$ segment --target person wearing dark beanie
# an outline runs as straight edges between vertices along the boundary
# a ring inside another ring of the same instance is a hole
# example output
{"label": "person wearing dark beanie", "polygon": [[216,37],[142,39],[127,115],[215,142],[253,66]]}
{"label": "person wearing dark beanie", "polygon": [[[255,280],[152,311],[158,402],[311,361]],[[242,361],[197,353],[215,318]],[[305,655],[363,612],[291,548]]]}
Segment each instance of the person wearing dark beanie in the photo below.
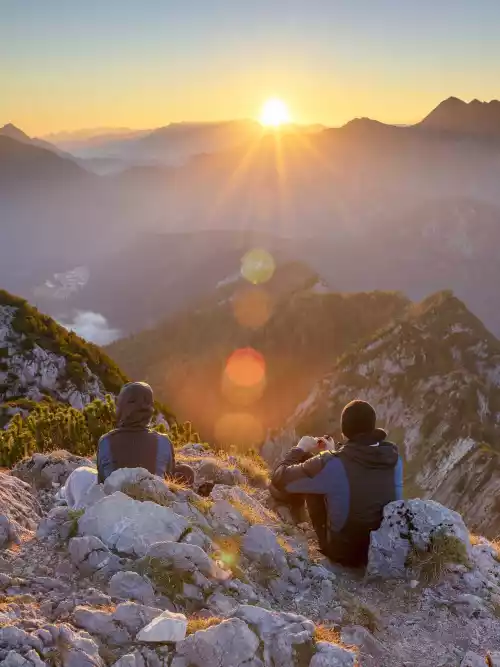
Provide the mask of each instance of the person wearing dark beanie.
{"label": "person wearing dark beanie", "polygon": [[358,399],[352,401],[345,406],[341,414],[341,430],[343,435],[350,440],[360,435],[370,433],[375,430],[376,422],[376,414],[374,409],[368,402]]}
{"label": "person wearing dark beanie", "polygon": [[396,445],[388,440],[386,431],[376,427],[376,413],[371,403],[357,399],[348,403],[342,411],[340,421],[342,433],[347,442],[336,446],[329,437],[304,436],[276,468],[271,479],[270,493],[279,502],[284,502],[295,510],[306,503],[311,521],[317,534],[321,550],[329,558],[344,565],[356,567],[366,564],[370,541],[370,533],[380,527],[384,508],[388,503],[401,499],[403,482],[402,461]]}

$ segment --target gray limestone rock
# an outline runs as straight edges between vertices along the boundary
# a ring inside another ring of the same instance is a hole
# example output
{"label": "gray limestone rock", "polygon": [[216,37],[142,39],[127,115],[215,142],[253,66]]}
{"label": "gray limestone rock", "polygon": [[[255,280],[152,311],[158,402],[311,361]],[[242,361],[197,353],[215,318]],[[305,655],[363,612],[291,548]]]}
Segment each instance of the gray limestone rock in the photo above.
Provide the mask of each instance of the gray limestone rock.
{"label": "gray limestone rock", "polygon": [[441,534],[455,537],[470,551],[470,538],[466,527],[460,515],[434,501],[416,499],[414,500],[392,502],[385,507],[382,525],[378,530],[371,533],[371,537],[367,570],[368,576],[387,578],[399,578],[405,576],[408,556],[413,546],[425,551],[434,535]]}
{"label": "gray limestone rock", "polygon": [[147,605],[154,601],[154,590],[152,584],[137,573],[132,571],[122,572],[115,573],[109,582],[108,591],[109,595],[116,598],[130,599]]}

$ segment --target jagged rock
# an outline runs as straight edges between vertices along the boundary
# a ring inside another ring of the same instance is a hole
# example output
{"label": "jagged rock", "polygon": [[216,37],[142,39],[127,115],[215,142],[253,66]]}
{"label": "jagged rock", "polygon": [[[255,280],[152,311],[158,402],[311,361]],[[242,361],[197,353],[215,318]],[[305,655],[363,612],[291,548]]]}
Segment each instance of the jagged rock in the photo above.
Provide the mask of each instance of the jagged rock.
{"label": "jagged rock", "polygon": [[233,618],[222,622],[203,631],[199,631],[189,636],[177,646],[177,653],[170,667],[184,667],[188,664],[192,667],[206,667],[213,665],[219,667],[235,667],[256,665],[261,663],[252,663],[252,658],[254,658],[259,647],[259,639],[243,620]]}
{"label": "jagged rock", "polygon": [[176,514],[168,508],[149,501],[143,502],[136,501],[121,492],[116,492],[88,508],[79,522],[79,532],[84,535],[94,535],[100,538],[108,547],[121,553],[139,556],[144,556],[152,545],[158,542],[169,540],[177,541],[189,525],[185,519]]}
{"label": "jagged rock", "polygon": [[99,501],[105,496],[103,486],[98,483],[98,476],[97,469],[92,466],[81,466],[72,471],[65,483],[56,496],[57,500],[61,502],[65,502],[67,506],[73,510],[84,510]]}
{"label": "jagged rock", "polygon": [[78,627],[88,631],[90,633],[99,635],[114,644],[120,645],[129,642],[131,638],[128,632],[118,624],[115,621],[112,613],[94,609],[89,609],[85,607],[77,607],[73,614],[74,624]]}
{"label": "jagged rock", "polygon": [[367,570],[368,575],[381,578],[405,577],[407,559],[413,547],[423,551],[428,547],[431,539],[437,534],[449,535],[458,538],[464,545],[466,549],[470,552],[470,540],[468,532],[459,514],[433,501],[416,500],[398,501],[391,503],[385,507],[382,525],[378,530],[371,533],[371,537]]}
{"label": "jagged rock", "polygon": [[275,569],[280,571],[287,567],[287,561],[285,552],[278,542],[275,534],[271,529],[266,526],[260,525],[255,525],[250,527],[244,536],[242,542],[242,551],[247,557],[263,566]]}
{"label": "jagged rock", "polygon": [[359,648],[362,655],[367,655],[377,659],[381,659],[387,655],[387,651],[381,642],[377,639],[363,626],[347,626],[342,629],[341,636],[342,642],[349,646],[355,646]]}
{"label": "jagged rock", "polygon": [[92,462],[88,459],[71,454],[65,451],[47,454],[35,453],[30,457],[19,462],[12,470],[12,474],[27,483],[33,486],[37,489],[52,489],[54,485],[63,485],[73,470],[83,466],[92,466]]}
{"label": "jagged rock", "polygon": [[163,610],[131,602],[125,602],[117,606],[113,614],[113,620],[123,626],[134,636],[144,627],[150,623],[161,614]]}
{"label": "jagged rock", "polygon": [[72,534],[76,534],[78,526],[77,519],[78,518],[74,511],[67,507],[55,507],[49,512],[47,516],[42,519],[38,527],[36,535],[38,539],[51,538],[66,540],[71,537]]}
{"label": "jagged rock", "polygon": [[105,481],[103,486],[105,495],[111,495],[118,491],[123,491],[126,487],[131,486],[145,494],[145,497],[158,498],[159,501],[170,502],[176,499],[175,494],[171,492],[163,480],[142,468],[121,468],[113,472]]}
{"label": "jagged rock", "polygon": [[14,651],[10,651],[5,658],[1,663],[3,667],[33,667],[33,663],[29,661],[20,654]]}
{"label": "jagged rock", "polygon": [[481,656],[469,650],[464,657],[459,667],[485,667],[485,659]]}
{"label": "jagged rock", "polygon": [[356,655],[352,652],[339,646],[325,642],[319,642],[315,645],[317,651],[309,663],[309,667],[354,667],[356,663]]}
{"label": "jagged rock", "polygon": [[231,535],[242,534],[248,529],[249,523],[243,516],[240,511],[235,508],[231,503],[225,500],[219,500],[214,503],[210,510],[210,516],[214,519],[213,523],[220,531]]}
{"label": "jagged rock", "polygon": [[83,575],[90,575],[96,572],[104,570],[108,572],[117,572],[121,567],[120,559],[116,555],[112,554],[102,541],[98,537],[92,536],[76,537],[71,539],[68,546],[70,556],[72,561]]}
{"label": "jagged rock", "polygon": [[104,667],[104,664],[99,654],[98,647],[94,640],[88,635],[75,632],[67,625],[56,626],[52,625],[47,627],[52,636],[53,644],[57,646],[62,646],[63,650],[58,651],[62,667]]}
{"label": "jagged rock", "polygon": [[187,629],[187,620],[185,615],[168,611],[164,611],[140,631],[137,635],[136,640],[142,642],[158,643],[175,642],[180,642],[185,638]]}
{"label": "jagged rock", "polygon": [[21,480],[6,473],[0,472],[0,548],[12,542],[19,542],[22,535],[35,530],[41,514],[41,507],[33,495],[30,486]]}
{"label": "jagged rock", "polygon": [[112,667],[146,667],[146,665],[143,657],[139,651],[135,651],[135,652],[124,655],[119,660],[114,663]]}
{"label": "jagged rock", "polygon": [[216,592],[208,598],[206,603],[208,607],[214,614],[222,616],[229,616],[238,606],[238,602],[232,597]]}
{"label": "jagged rock", "polygon": [[220,484],[214,486],[210,496],[215,501],[220,501],[225,500],[230,503],[234,503],[237,507],[243,508],[248,514],[256,516],[258,520],[262,521],[268,524],[272,523],[273,517],[271,513],[255,498],[247,493],[240,486],[227,486]]}
{"label": "jagged rock", "polygon": [[229,468],[223,465],[219,460],[211,458],[203,461],[196,471],[196,487],[206,484],[218,484],[232,486],[244,483],[245,479],[242,473],[236,468]]}
{"label": "jagged rock", "polygon": [[29,634],[29,633],[22,629],[12,625],[8,625],[0,628],[0,647],[5,648],[12,649],[29,647],[41,651],[43,647],[41,640],[37,637]]}
{"label": "jagged rock", "polygon": [[154,600],[154,590],[150,582],[145,579],[136,572],[129,571],[127,572],[118,572],[114,574],[109,583],[108,590],[109,595],[116,598],[123,598],[137,601],[147,605]]}
{"label": "jagged rock", "polygon": [[312,640],[314,631],[314,624],[302,616],[294,614],[269,611],[261,607],[250,605],[242,605],[234,611],[234,616],[243,620],[256,631],[263,644],[263,656],[265,664],[271,664],[277,667],[288,667],[295,664],[295,657],[297,653],[309,653],[311,658],[313,654]]}
{"label": "jagged rock", "polygon": [[158,542],[150,547],[147,552],[146,557],[160,559],[173,568],[182,571],[192,571],[196,569],[202,573],[210,577],[221,577],[221,571],[207,554],[199,547],[191,544],[171,542]]}
{"label": "jagged rock", "polygon": [[487,659],[483,656],[476,653],[472,651],[468,651],[465,655],[459,667],[484,667],[488,664]]}

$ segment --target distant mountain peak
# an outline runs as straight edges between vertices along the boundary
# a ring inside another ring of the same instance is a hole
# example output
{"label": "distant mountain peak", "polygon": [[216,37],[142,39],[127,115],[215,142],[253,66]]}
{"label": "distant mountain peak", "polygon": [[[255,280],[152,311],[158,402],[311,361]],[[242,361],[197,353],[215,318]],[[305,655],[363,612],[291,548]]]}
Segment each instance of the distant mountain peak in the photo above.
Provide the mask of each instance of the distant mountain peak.
{"label": "distant mountain peak", "polygon": [[24,141],[28,141],[30,140],[29,136],[13,124],[12,123],[8,123],[0,128],[0,135],[9,137],[16,140]]}
{"label": "distant mountain peak", "polygon": [[476,135],[500,135],[500,104],[499,100],[483,101],[475,99],[468,103],[456,97],[449,97],[441,103],[418,124],[427,129],[451,132],[457,132]]}

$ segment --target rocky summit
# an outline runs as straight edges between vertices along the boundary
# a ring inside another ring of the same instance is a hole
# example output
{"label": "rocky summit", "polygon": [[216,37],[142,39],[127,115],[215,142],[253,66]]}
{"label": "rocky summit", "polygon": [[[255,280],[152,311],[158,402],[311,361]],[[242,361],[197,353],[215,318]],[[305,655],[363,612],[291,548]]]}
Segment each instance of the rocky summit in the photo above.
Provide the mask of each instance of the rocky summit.
{"label": "rocky summit", "polygon": [[160,479],[141,469],[118,470],[76,510],[66,506],[59,491],[76,466],[76,457],[59,452],[57,456],[24,460],[11,470],[0,473],[1,550],[0,559],[0,664],[10,667],[105,667],[414,667],[471,667],[500,664],[500,556],[496,543],[470,535],[461,515],[432,500],[396,501],[386,507],[381,528],[372,535],[367,571],[349,570],[328,562],[317,549],[314,536],[305,524],[295,525],[283,509],[274,505],[264,487],[265,471],[257,459],[211,451],[205,445],[189,443],[177,449],[177,460],[191,464],[196,472],[194,488],[206,494]]}

